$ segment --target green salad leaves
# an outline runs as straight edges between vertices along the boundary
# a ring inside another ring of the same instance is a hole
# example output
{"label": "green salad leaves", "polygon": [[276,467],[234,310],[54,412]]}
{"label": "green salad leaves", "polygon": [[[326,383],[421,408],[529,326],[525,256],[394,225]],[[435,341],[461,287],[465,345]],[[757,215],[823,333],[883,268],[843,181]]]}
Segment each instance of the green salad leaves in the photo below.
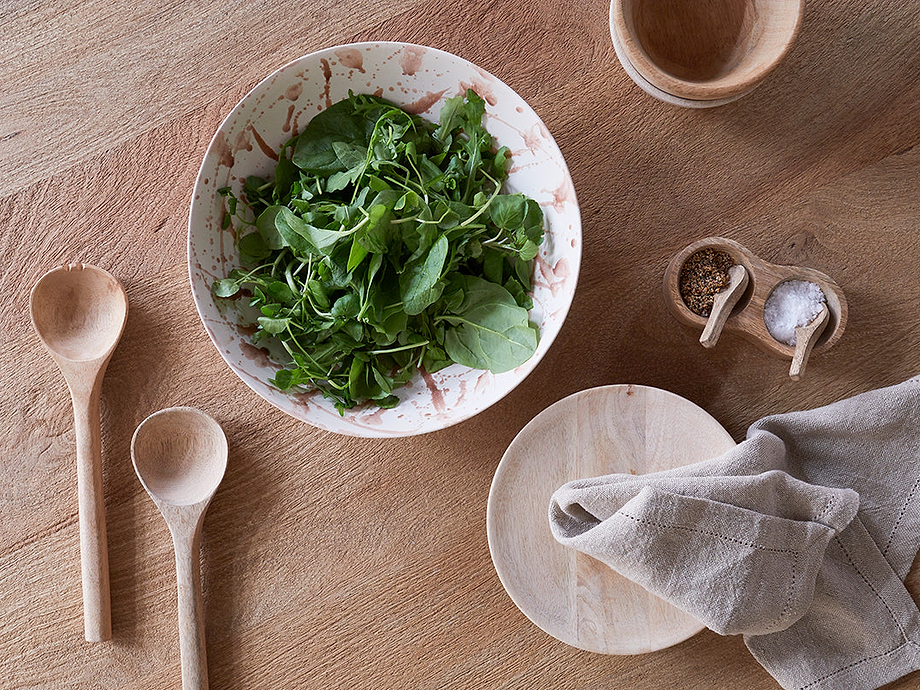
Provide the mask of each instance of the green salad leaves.
{"label": "green salad leaves", "polygon": [[303,131],[283,146],[273,179],[246,178],[240,199],[227,188],[219,190],[227,205],[222,227],[233,227],[243,266],[212,285],[214,296],[225,298],[247,295],[260,314],[252,340],[277,339],[291,360],[271,380],[280,389],[319,388],[341,412],[367,399],[384,408],[399,402],[392,390],[408,381],[419,367],[431,373],[453,363],[500,373],[526,362],[537,348],[538,330],[529,320],[532,263],[543,239],[543,214],[537,202],[523,195],[501,193],[511,155],[506,148],[494,149],[493,139],[482,124],[486,104],[470,89],[465,96],[447,99],[437,126],[376,96],[353,94],[316,115]]}

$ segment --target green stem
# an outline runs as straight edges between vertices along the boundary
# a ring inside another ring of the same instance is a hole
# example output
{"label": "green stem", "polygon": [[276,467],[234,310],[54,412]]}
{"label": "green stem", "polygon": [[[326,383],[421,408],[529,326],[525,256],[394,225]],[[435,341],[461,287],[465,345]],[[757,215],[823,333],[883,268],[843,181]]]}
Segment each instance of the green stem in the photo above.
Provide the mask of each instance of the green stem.
{"label": "green stem", "polygon": [[489,199],[474,214],[459,224],[459,227],[465,227],[487,210],[493,201],[500,193],[500,187],[491,177],[484,173],[484,175],[494,183],[495,183],[495,189]]}
{"label": "green stem", "polygon": [[396,352],[403,351],[426,345],[431,341],[426,340],[421,342],[408,344],[406,345],[393,348],[389,348],[369,351],[369,354],[377,355],[384,354],[388,354]]}

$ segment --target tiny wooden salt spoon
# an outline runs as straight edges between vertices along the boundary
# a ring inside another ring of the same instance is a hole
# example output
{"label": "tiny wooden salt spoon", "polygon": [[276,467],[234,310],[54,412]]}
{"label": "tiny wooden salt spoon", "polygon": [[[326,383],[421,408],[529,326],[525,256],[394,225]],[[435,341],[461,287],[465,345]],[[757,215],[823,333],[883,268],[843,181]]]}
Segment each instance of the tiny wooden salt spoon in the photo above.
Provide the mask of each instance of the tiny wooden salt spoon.
{"label": "tiny wooden salt spoon", "polygon": [[812,349],[824,331],[829,321],[829,310],[826,304],[822,304],[821,311],[810,323],[804,326],[800,326],[795,328],[796,340],[795,350],[789,373],[790,378],[794,381],[799,381],[804,374],[807,361]]}
{"label": "tiny wooden salt spoon", "polygon": [[227,439],[219,424],[203,412],[191,407],[173,407],[155,413],[142,422],[135,431],[131,447],[132,461],[140,481],[162,514],[169,528],[174,545],[177,571],[180,652],[183,690],[207,690],[208,684],[205,635],[200,576],[200,537],[204,514],[223,477],[226,468],[228,451]]}
{"label": "tiny wooden salt spoon", "polygon": [[716,345],[726,321],[747,287],[749,280],[748,271],[741,265],[733,265],[728,272],[730,281],[726,289],[718,293],[714,296],[712,308],[708,320],[700,338],[700,343],[707,348],[711,348]]}
{"label": "tiny wooden salt spoon", "polygon": [[85,639],[89,641],[101,641],[111,638],[111,612],[107,544],[101,462],[100,389],[107,364],[122,334],[127,316],[127,296],[121,284],[106,271],[91,265],[78,263],[55,268],[44,275],[32,289],[30,300],[31,320],[42,343],[59,367],[68,385],[74,410],[76,442],[78,502]]}

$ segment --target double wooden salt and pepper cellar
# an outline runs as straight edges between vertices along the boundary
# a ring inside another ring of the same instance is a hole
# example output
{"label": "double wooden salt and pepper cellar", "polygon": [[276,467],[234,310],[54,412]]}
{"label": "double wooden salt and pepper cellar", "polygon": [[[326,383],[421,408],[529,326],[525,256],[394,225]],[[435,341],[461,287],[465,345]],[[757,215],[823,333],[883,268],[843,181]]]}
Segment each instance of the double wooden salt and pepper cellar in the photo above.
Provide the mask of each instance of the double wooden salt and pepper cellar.
{"label": "double wooden salt and pepper cellar", "polygon": [[[687,325],[704,329],[700,341],[706,348],[715,346],[722,331],[735,331],[769,353],[791,360],[790,377],[795,381],[803,376],[810,352],[823,352],[833,346],[841,337],[847,321],[847,303],[842,290],[830,277],[812,268],[768,263],[737,242],[723,237],[707,237],[687,246],[673,257],[665,272],[663,289],[665,301],[676,319]],[[778,340],[768,331],[763,310],[773,291],[785,281],[805,281],[816,284],[824,294],[825,304],[818,316],[806,325],[796,328],[796,342],[794,346]],[[712,310],[706,317],[690,309],[680,292],[680,271],[691,257],[706,249],[711,249],[729,256],[733,265],[729,270],[730,284],[714,296]]]}

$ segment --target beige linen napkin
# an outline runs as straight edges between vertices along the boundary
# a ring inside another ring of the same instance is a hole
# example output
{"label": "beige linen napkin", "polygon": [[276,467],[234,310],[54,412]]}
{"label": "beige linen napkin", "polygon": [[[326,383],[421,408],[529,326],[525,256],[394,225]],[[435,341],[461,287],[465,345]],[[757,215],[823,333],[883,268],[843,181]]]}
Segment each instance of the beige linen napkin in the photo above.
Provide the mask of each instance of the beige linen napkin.
{"label": "beige linen napkin", "polygon": [[903,584],[920,544],[920,376],[897,386],[866,393],[816,410],[766,417],[750,427],[745,441],[718,458],[665,472],[639,476],[619,474],[571,482],[556,491],[550,504],[550,526],[558,542],[591,555],[723,634],[743,633],[749,650],[784,688],[803,690],[872,690],[920,668],[920,613]]}

